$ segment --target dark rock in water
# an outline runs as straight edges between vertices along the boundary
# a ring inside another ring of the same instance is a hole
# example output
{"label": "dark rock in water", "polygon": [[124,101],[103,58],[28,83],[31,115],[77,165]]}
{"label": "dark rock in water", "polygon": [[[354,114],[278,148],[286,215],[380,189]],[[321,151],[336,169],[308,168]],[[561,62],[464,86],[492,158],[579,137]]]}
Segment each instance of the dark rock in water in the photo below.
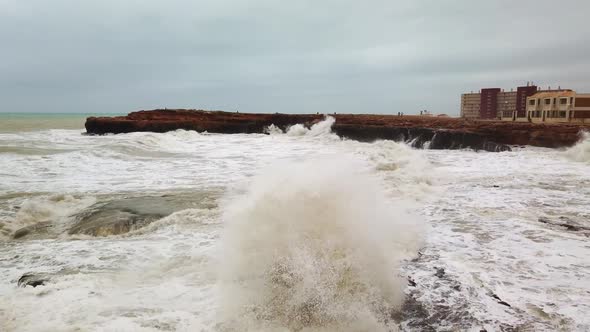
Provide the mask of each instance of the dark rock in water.
{"label": "dark rock in water", "polygon": [[410,277],[406,278],[408,279],[408,282],[409,286],[414,287],[418,286],[417,285],[415,281]]}
{"label": "dark rock in water", "polygon": [[415,262],[421,261],[420,260],[423,256],[423,255],[422,251],[418,251],[417,256],[410,261]]}
{"label": "dark rock in water", "polygon": [[510,147],[506,145],[493,142],[484,136],[479,134],[446,130],[437,130],[434,134],[429,149],[465,149],[467,148],[477,150],[481,150],[493,152],[511,151]]}
{"label": "dark rock in water", "polygon": [[576,232],[585,231],[587,232],[590,231],[590,227],[585,226],[577,222],[566,217],[561,216],[563,217],[559,217],[559,220],[552,220],[546,217],[538,217],[538,221],[545,224],[556,226],[563,227],[570,231]]}
{"label": "dark rock in water", "polygon": [[489,294],[495,299],[497,300],[499,304],[509,307],[511,307],[511,305],[504,301],[500,299],[500,297],[494,293]]}
{"label": "dark rock in water", "polygon": [[[410,142],[412,146],[418,148],[439,149],[464,149],[483,150],[491,152],[511,151],[508,145],[496,143],[479,134],[456,131],[427,128],[414,128],[396,127],[335,124],[332,128],[333,132],[343,137],[368,142],[374,141],[378,139],[385,139],[389,140]],[[427,147],[427,142],[430,142]]]}
{"label": "dark rock in water", "polygon": [[142,227],[160,218],[164,217],[164,215],[148,215],[136,213],[132,211],[112,210],[106,211],[98,211],[82,218],[83,219],[70,229],[69,234],[83,234],[95,236],[105,236],[122,234]]}
{"label": "dark rock in water", "polygon": [[36,224],[24,227],[17,230],[13,235],[13,239],[20,239],[28,236],[34,233],[46,232],[48,230],[53,227],[52,223],[50,222],[41,222]]}
{"label": "dark rock in water", "polygon": [[438,278],[443,278],[445,275],[445,269],[443,268],[437,268],[436,271],[435,276],[440,277]]}
{"label": "dark rock in water", "polygon": [[27,273],[18,278],[17,285],[20,287],[32,286],[33,287],[42,286],[46,284],[50,279],[50,275],[42,273],[41,274]]}
{"label": "dark rock in water", "polygon": [[551,220],[547,219],[549,218],[543,217],[539,217],[538,220],[539,222],[547,224],[552,224]]}
{"label": "dark rock in water", "polygon": [[87,210],[75,216],[76,221],[73,227],[69,230],[68,234],[82,234],[94,236],[106,236],[123,234],[143,227],[157,220],[167,216],[177,211],[195,206],[193,205],[192,197],[164,196],[127,198],[106,203],[97,204],[91,207]]}

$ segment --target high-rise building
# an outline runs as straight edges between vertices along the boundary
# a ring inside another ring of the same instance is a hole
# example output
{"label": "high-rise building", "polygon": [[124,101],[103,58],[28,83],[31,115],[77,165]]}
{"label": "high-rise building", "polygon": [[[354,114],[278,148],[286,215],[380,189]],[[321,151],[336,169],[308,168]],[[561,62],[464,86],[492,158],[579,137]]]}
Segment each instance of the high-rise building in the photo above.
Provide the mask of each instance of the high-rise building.
{"label": "high-rise building", "polygon": [[497,117],[501,118],[506,117],[512,117],[515,109],[517,108],[517,91],[511,91],[507,92],[499,92],[497,99]]}
{"label": "high-rise building", "polygon": [[504,91],[499,88],[484,88],[478,93],[470,93],[462,94],[461,101],[461,117],[468,118],[491,119],[516,120],[518,118],[526,119],[526,98],[538,92],[537,86],[531,85],[519,87],[516,90]]}
{"label": "high-rise building", "polygon": [[533,86],[523,86],[517,88],[516,105],[515,109],[516,113],[515,118],[522,118],[526,117],[527,106],[526,102],[527,98],[537,93],[538,89],[537,86],[531,85]]}
{"label": "high-rise building", "polygon": [[467,94],[462,94],[461,99],[461,117],[468,118],[479,118],[481,98],[479,93],[465,93]]}
{"label": "high-rise building", "polygon": [[486,88],[481,90],[480,97],[481,102],[480,103],[480,118],[487,119],[493,119],[497,118],[498,109],[497,104],[498,106],[498,95],[502,90],[499,88]]}

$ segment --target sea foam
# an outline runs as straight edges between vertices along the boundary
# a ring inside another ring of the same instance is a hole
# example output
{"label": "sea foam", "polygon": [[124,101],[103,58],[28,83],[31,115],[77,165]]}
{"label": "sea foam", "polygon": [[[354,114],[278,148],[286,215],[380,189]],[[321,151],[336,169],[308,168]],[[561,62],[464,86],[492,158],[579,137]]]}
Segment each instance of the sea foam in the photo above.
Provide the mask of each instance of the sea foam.
{"label": "sea foam", "polygon": [[575,161],[584,162],[590,163],[590,132],[582,132],[582,138],[577,144],[570,148],[565,151],[566,156],[570,159]]}
{"label": "sea foam", "polygon": [[296,124],[289,127],[286,133],[289,136],[322,136],[326,135],[331,134],[331,127],[335,122],[335,118],[330,116],[326,116],[324,120],[314,124],[308,130],[304,125],[300,124]]}
{"label": "sea foam", "polygon": [[265,170],[253,180],[247,192],[230,202],[225,210],[220,262],[221,316],[229,328],[240,330],[345,330],[358,331],[393,330],[397,324],[391,318],[403,299],[404,281],[397,275],[403,260],[414,255],[421,244],[421,220],[388,203],[376,178],[367,172],[363,163],[342,157],[326,157],[309,161],[282,163]]}

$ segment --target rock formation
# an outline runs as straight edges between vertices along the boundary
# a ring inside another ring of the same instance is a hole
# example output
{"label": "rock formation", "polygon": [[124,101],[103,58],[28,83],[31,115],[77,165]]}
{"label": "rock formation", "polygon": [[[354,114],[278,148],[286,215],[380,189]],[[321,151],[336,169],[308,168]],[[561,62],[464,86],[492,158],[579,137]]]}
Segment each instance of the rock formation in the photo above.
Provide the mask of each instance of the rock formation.
{"label": "rock formation", "polygon": [[[579,138],[581,130],[590,129],[590,125],[558,124],[553,125],[522,122],[480,121],[443,117],[351,114],[333,114],[336,121],[332,128],[333,132],[342,137],[365,141],[384,139],[412,142],[415,147],[427,147],[433,149],[454,149],[469,148],[477,150],[496,151],[510,150],[509,145],[529,145],[555,148],[573,145]],[[89,117],[86,122],[86,129],[88,134],[124,133],[141,131],[162,132],[180,129],[214,133],[263,133],[266,127],[272,124],[284,130],[291,125],[298,124],[309,126],[323,119],[325,115],[315,114],[256,114],[195,110],[163,110],[133,112],[126,116],[110,117]]]}
{"label": "rock formation", "polygon": [[142,197],[125,198],[104,203],[99,203],[82,212],[75,216],[75,222],[68,232],[70,234],[83,234],[93,236],[103,236],[118,235],[130,232],[146,226],[151,223],[175,212],[181,210],[188,208],[194,205],[193,203],[184,199],[180,196],[148,196]]}
{"label": "rock formation", "polygon": [[51,275],[46,273],[25,273],[18,279],[17,284],[20,287],[25,287],[30,286],[34,288],[34,287],[46,285],[45,284],[51,279]]}

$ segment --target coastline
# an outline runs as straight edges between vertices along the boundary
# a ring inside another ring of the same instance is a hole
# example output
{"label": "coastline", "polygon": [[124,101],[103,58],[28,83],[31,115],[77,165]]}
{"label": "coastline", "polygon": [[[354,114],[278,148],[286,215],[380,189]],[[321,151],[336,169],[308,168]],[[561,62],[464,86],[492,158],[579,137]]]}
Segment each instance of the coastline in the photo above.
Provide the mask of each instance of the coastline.
{"label": "coastline", "polygon": [[[418,116],[408,116],[365,114],[335,114],[329,114],[336,120],[331,130],[340,137],[364,141],[373,141],[381,139],[411,141],[414,146],[421,148],[428,142],[431,149],[452,149],[469,148],[494,152],[510,150],[510,145],[527,145],[552,148],[573,146],[580,138],[580,132],[590,129],[590,124],[539,124],[524,122],[513,122],[482,120],[470,120],[461,118]],[[269,114],[177,109],[156,109],[156,110],[132,112],[125,116],[105,117],[88,117],[85,126],[88,134],[96,134],[140,132],[165,132],[181,129],[201,132],[233,134],[238,133],[263,133],[271,124],[283,129],[296,124],[302,124],[308,127],[324,119],[324,114],[283,114],[279,113]]]}

